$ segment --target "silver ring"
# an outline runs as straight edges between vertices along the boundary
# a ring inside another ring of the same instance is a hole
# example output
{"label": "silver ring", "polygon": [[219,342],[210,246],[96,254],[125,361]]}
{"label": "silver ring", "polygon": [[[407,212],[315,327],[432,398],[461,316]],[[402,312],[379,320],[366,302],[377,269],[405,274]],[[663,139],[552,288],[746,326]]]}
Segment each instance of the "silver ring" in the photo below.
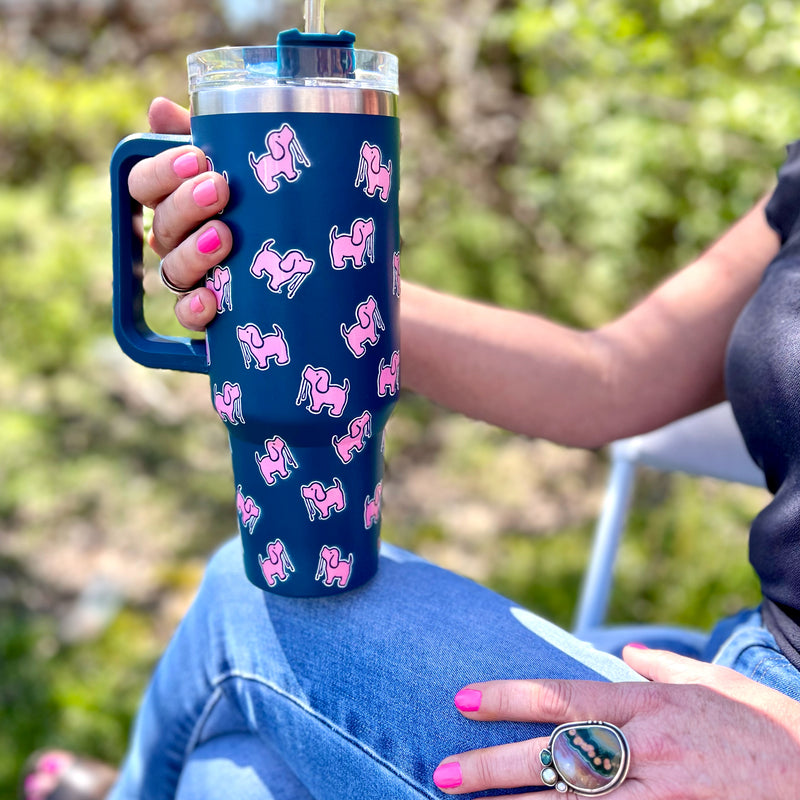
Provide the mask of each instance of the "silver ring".
{"label": "silver ring", "polygon": [[165,259],[161,259],[158,272],[161,283],[171,292],[176,295],[183,296],[192,290],[182,288],[177,286],[173,283],[170,280],[166,275],[163,268]]}
{"label": "silver ring", "polygon": [[606,794],[619,787],[626,778],[630,763],[630,749],[622,730],[610,723],[592,720],[564,724],[555,728],[545,749],[540,754],[540,761],[543,768],[540,776],[543,783],[562,793],[572,792],[580,796],[594,797]]}

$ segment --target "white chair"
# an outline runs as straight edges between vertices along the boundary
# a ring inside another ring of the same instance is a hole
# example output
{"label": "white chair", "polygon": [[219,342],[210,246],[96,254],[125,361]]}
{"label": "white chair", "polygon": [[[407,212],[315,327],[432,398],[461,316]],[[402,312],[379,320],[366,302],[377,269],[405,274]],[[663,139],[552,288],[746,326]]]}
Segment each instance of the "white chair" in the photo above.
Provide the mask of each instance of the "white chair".
{"label": "white chair", "polygon": [[693,656],[701,655],[708,637],[705,632],[672,626],[640,625],[607,626],[605,622],[619,542],[625,526],[638,465],[645,465],[664,471],[675,471],[764,487],[764,475],[749,456],[729,405],[725,402],[646,434],[618,441],[611,445],[611,469],[601,513],[595,529],[592,550],[580,594],[573,629],[575,635],[605,651],[617,653],[629,642],[637,642]]}

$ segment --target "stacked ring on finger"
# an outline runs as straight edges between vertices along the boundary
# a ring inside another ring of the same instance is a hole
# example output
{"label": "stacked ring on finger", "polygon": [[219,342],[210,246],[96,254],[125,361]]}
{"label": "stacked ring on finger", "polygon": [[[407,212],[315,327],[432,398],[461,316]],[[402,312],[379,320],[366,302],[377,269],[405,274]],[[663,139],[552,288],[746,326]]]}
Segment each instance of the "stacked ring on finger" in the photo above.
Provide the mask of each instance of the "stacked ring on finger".
{"label": "stacked ring on finger", "polygon": [[159,277],[162,284],[171,292],[176,295],[182,296],[191,291],[191,288],[183,288],[179,287],[172,282],[166,274],[164,270],[164,263],[165,259],[161,259],[159,266]]}
{"label": "stacked ring on finger", "polygon": [[559,725],[553,732],[547,746],[540,754],[542,782],[562,793],[571,791],[578,795],[592,797],[606,794],[621,785],[627,774],[630,762],[630,751],[626,738],[620,729],[610,723],[590,720]]}

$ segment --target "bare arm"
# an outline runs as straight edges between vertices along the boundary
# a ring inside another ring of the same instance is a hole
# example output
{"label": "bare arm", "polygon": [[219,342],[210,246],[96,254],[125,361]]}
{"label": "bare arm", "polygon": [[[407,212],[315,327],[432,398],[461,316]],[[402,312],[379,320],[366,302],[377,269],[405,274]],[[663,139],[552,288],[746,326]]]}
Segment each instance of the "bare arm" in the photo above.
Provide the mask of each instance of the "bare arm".
{"label": "bare arm", "polygon": [[594,447],[620,437],[648,430],[724,399],[723,372],[724,353],[731,328],[779,246],[778,238],[765,221],[763,199],[697,260],[669,279],[622,317],[594,331],[577,331],[533,315],[497,308],[404,284],[402,298],[402,377],[404,386],[452,409],[514,431],[570,445]]}

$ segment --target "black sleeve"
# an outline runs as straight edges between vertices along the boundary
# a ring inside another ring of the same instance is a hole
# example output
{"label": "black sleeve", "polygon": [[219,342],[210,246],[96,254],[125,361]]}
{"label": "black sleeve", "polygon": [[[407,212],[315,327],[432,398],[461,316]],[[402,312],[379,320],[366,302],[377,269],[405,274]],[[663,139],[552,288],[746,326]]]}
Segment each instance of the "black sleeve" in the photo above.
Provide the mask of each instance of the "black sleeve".
{"label": "black sleeve", "polygon": [[786,242],[797,225],[800,214],[800,139],[787,146],[787,157],[778,174],[778,183],[766,207],[765,213],[768,224],[779,234],[782,244]]}

